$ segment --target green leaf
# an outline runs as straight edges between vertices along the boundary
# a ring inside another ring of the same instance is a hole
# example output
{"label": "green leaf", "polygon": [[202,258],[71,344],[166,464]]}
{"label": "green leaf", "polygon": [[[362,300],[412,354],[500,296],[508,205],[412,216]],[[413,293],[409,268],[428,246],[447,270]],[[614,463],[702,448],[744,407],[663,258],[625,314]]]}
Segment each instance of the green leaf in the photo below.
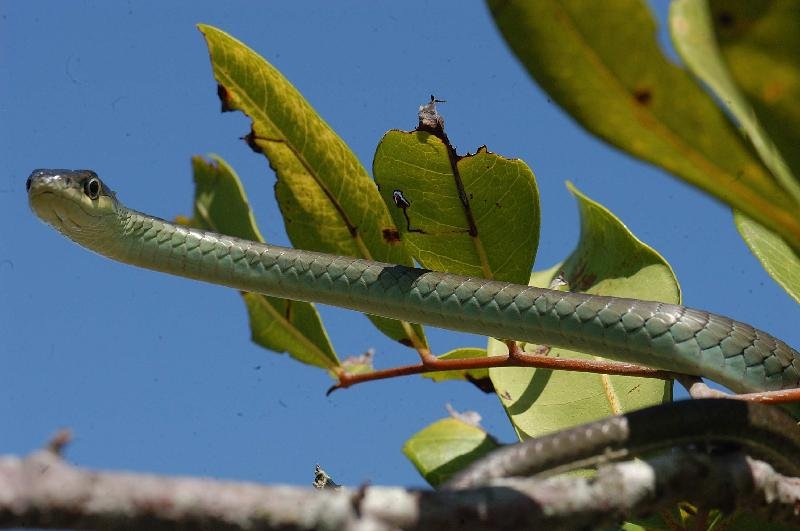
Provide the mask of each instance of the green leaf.
{"label": "green leaf", "polygon": [[[778,149],[760,123],[753,109],[734,82],[722,57],[714,33],[708,3],[704,0],[675,0],[670,5],[670,27],[673,42],[678,52],[693,74],[710,87],[722,103],[739,123],[764,163],[787,193],[794,198],[795,204],[800,200],[800,184],[787,165]],[[793,145],[791,151],[797,151]]]}
{"label": "green leaf", "polygon": [[429,484],[435,487],[443,483],[461,469],[500,446],[493,438],[480,428],[454,418],[445,418],[426,427],[407,440],[403,447],[403,452]]}
{"label": "green leaf", "polygon": [[739,212],[734,212],[734,218],[737,228],[753,254],[757,257],[770,276],[793,298],[800,304],[800,255],[786,244],[778,235]]}
{"label": "green leaf", "polygon": [[[287,233],[294,247],[341,255],[356,256],[391,263],[412,265],[411,257],[392,235],[397,232],[371,178],[350,149],[281,73],[255,52],[237,40],[216,28],[200,24],[199,28],[206,40],[224,111],[241,110],[252,120],[252,131],[246,138],[253,149],[264,154],[277,175],[276,196],[283,215]],[[404,344],[422,348],[427,346],[422,327],[378,317],[368,316],[382,332]]]}
{"label": "green leaf", "polygon": [[655,23],[643,0],[620,0],[613,2],[498,0],[488,0],[491,12],[503,36],[537,83],[587,130],[635,156],[659,166],[735,207],[783,236],[794,247],[800,250],[800,219],[796,215],[796,207],[713,100],[697,84],[686,71],[674,65],[663,54],[656,39]]}
{"label": "green leaf", "polygon": [[721,50],[731,74],[740,89],[747,97],[760,121],[792,170],[796,180],[800,174],[800,109],[800,43],[800,4],[794,0],[755,2],[751,0],[711,0],[710,5],[712,18]]}
{"label": "green leaf", "polygon": [[[538,191],[533,173],[523,161],[501,157],[481,147],[476,154],[457,158],[439,137],[424,131],[405,132],[396,130],[387,132],[378,145],[373,163],[373,172],[381,193],[408,250],[424,267],[434,270],[519,283],[526,282],[532,267],[538,243],[540,216]],[[395,196],[399,191],[406,202],[398,202]]]}
{"label": "green leaf", "polygon": [[[339,362],[315,308],[312,304],[281,299],[260,294],[242,292],[249,316],[252,340],[263,347],[278,352],[286,352],[299,361],[330,370],[339,366]],[[256,225],[249,203],[239,178],[230,166],[218,156],[211,155],[211,163],[198,156],[192,158],[195,187],[194,213],[190,225],[200,228],[259,242],[265,241]]]}
{"label": "green leaf", "polygon": [[[499,398],[521,439],[533,437],[612,415],[661,403],[671,399],[672,382],[654,379],[626,377],[528,368],[491,368],[490,375]],[[680,303],[680,290],[670,266],[657,252],[636,238],[619,219],[604,207],[588,198],[568,183],[568,187],[577,199],[581,216],[581,234],[577,248],[564,263],[531,276],[531,285],[548,288],[551,280],[561,272],[573,291],[676,303]],[[553,357],[595,359],[591,355],[554,347],[546,355]],[[490,356],[506,353],[506,346],[492,338],[488,349]],[[534,352],[539,346],[526,344],[523,349]]]}
{"label": "green leaf", "polygon": [[[467,379],[467,374],[471,380],[481,380],[489,377],[488,369],[484,368],[482,369],[456,370],[426,373],[423,376],[437,382],[452,380],[463,380]],[[449,359],[461,359],[484,358],[487,356],[486,350],[478,348],[457,348],[437,357],[442,360]]]}

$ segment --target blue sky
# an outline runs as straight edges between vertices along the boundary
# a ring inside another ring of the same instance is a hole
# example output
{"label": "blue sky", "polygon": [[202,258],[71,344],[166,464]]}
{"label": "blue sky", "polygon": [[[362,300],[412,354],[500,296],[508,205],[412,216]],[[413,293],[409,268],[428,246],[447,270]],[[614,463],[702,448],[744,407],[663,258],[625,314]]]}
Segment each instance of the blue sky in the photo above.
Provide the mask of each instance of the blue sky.
{"label": "blue sky", "polygon": [[[116,264],[82,250],[39,222],[27,207],[24,182],[32,169],[42,167],[94,168],[129,206],[166,218],[191,212],[190,156],[214,151],[242,175],[264,237],[276,244],[288,243],[272,191],[274,176],[263,159],[238,139],[249,131],[249,121],[239,113],[221,114],[205,46],[195,23],[216,25],[249,45],[280,69],[353,149],[369,169],[376,144],[387,129],[415,127],[417,107],[433,93],[448,102],[441,106],[450,139],[462,153],[484,144],[501,155],[523,158],[536,174],[541,193],[542,230],[536,268],[545,268],[569,255],[578,237],[577,211],[565,179],[613,210],[637,235],[669,259],[681,283],[686,304],[737,317],[799,346],[798,307],[766,275],[738,237],[727,209],[662,172],[623,155],[582,131],[535,86],[505,47],[481,2],[358,3],[296,2],[0,2],[0,387],[0,453],[26,453],[39,446],[59,427],[70,426],[76,434],[67,457],[84,466],[301,484],[312,481],[314,463],[321,463],[341,483],[424,484],[399,450],[406,437],[446,414],[444,403],[483,414],[485,427],[506,442],[514,437],[497,400],[460,383],[435,384],[417,377],[369,384],[325,396],[329,376],[250,344],[244,307],[236,292]],[[361,315],[322,307],[321,312],[340,357],[375,347],[383,365],[412,362],[412,354],[384,339]],[[438,332],[429,334],[438,353],[459,345],[484,346],[484,338]]]}

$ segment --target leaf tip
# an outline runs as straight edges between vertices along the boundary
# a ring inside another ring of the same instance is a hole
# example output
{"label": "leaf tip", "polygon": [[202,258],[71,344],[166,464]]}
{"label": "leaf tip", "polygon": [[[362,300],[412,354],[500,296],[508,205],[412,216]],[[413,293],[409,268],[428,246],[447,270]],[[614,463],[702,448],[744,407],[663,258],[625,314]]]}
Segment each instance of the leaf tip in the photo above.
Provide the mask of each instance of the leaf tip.
{"label": "leaf tip", "polygon": [[576,194],[582,195],[582,194],[577,188],[572,181],[567,180],[566,182],[565,180],[565,185],[569,192],[573,194],[574,195],[578,195]]}

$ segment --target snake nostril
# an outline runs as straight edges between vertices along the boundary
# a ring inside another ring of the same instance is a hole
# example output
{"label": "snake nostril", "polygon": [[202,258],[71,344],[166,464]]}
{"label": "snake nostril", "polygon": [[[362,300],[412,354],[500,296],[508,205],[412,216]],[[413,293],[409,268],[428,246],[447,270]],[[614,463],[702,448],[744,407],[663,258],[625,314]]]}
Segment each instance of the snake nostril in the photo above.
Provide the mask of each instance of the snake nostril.
{"label": "snake nostril", "polygon": [[26,181],[26,191],[29,191],[31,186],[31,177],[28,177]]}

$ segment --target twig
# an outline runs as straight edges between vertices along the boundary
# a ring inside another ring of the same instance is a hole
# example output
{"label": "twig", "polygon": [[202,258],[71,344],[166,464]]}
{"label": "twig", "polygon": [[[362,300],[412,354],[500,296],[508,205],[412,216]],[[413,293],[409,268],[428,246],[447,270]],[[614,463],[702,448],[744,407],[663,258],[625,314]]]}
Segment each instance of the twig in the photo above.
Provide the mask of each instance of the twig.
{"label": "twig", "polygon": [[508,342],[509,354],[479,358],[455,359],[440,359],[432,356],[418,364],[402,366],[358,374],[337,374],[339,382],[328,389],[327,394],[339,389],[366,382],[411,375],[446,371],[501,367],[528,367],[548,369],[665,379],[673,379],[680,375],[673,372],[649,368],[634,364],[602,360],[589,360],[551,357],[543,355],[526,353],[514,342]]}
{"label": "twig", "polygon": [[49,441],[46,446],[46,449],[56,455],[62,456],[65,448],[72,440],[72,434],[71,430],[65,428],[57,431]]}
{"label": "twig", "polygon": [[503,367],[524,367],[661,379],[667,380],[674,379],[680,382],[693,398],[727,398],[769,404],[800,402],[800,388],[739,394],[731,394],[711,388],[698,377],[685,375],[669,371],[656,369],[634,364],[604,360],[590,360],[552,357],[540,354],[525,353],[514,341],[507,341],[508,353],[504,355],[461,359],[439,359],[429,353],[419,364],[407,365],[357,374],[349,374],[343,371],[336,372],[338,383],[329,388],[326,394],[358,384],[374,381],[405,376],[447,371]]}
{"label": "twig", "polygon": [[800,401],[800,388],[737,394],[732,394],[719,390],[711,388],[698,377],[682,375],[677,375],[676,379],[687,391],[692,398],[724,398],[769,404],[778,404],[796,402]]}

